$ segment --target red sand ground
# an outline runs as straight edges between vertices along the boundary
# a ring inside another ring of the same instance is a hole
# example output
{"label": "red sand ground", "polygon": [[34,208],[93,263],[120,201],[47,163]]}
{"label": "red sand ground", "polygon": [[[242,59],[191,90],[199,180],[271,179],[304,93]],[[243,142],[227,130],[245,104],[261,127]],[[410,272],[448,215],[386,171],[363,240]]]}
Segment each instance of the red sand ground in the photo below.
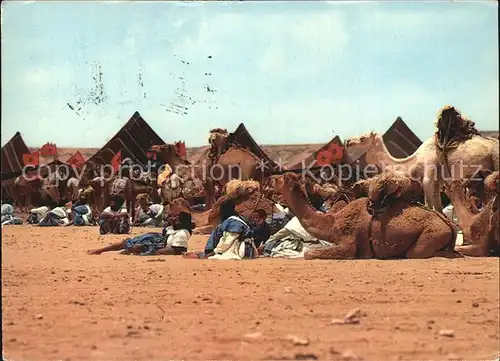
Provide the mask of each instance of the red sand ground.
{"label": "red sand ground", "polygon": [[[211,359],[355,359],[354,355],[365,360],[401,360],[494,359],[499,350],[499,258],[380,261],[317,261],[289,260],[215,261],[185,260],[174,256],[150,257],[128,256],[111,253],[95,256],[86,255],[84,251],[124,238],[120,236],[99,237],[97,228],[39,228],[28,226],[6,226],[2,231],[3,342],[5,358],[11,360],[122,360]],[[359,308],[366,314],[358,325],[331,325],[332,318],[341,318],[352,308]],[[190,248],[201,249],[207,236],[195,236]],[[439,335],[442,329],[454,330],[454,337]],[[296,337],[301,345],[287,339],[288,334]],[[145,230],[134,229],[135,234]]]}

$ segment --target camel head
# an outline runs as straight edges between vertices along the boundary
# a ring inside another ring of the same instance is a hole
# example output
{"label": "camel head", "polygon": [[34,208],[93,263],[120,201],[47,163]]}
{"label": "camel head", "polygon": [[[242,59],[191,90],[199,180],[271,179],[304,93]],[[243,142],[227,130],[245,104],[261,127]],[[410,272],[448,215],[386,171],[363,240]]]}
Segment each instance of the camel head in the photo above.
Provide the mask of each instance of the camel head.
{"label": "camel head", "polygon": [[225,146],[227,142],[227,139],[229,135],[227,129],[217,128],[210,130],[208,141],[211,146],[212,150],[215,154],[220,154]]}
{"label": "camel head", "polygon": [[345,148],[347,151],[349,158],[354,161],[358,159],[365,154],[367,154],[367,159],[365,160],[369,163],[376,163],[375,159],[372,160],[367,153],[378,144],[380,140],[380,136],[376,133],[372,131],[372,132],[355,137],[350,138],[345,141]]}
{"label": "camel head", "polygon": [[468,139],[473,135],[480,134],[475,127],[475,123],[471,121],[469,117],[452,106],[446,105],[438,112],[437,119],[435,124],[437,129],[436,133],[440,142],[444,145],[450,140],[454,138],[460,140]]}
{"label": "camel head", "polygon": [[409,194],[412,189],[412,181],[407,176],[388,172],[374,178],[369,188],[368,195],[367,209],[369,213],[373,215],[387,211],[392,205],[402,198],[409,195]]}
{"label": "camel head", "polygon": [[372,184],[378,179],[374,178],[369,178],[367,179],[362,179],[354,183],[354,184],[351,189],[353,191],[357,198],[367,197],[368,195],[369,189]]}

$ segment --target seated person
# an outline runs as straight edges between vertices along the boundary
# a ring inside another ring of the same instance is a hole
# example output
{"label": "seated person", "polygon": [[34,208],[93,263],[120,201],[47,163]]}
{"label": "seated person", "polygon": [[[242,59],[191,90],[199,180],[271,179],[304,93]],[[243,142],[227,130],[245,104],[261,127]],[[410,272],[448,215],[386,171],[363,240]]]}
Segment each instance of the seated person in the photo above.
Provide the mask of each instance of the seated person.
{"label": "seated person", "polygon": [[99,218],[100,234],[102,235],[111,233],[116,234],[127,234],[131,232],[129,216],[125,207],[125,202],[123,198],[114,194],[111,198],[110,205],[102,212]]}
{"label": "seated person", "polygon": [[87,226],[95,224],[92,217],[92,212],[91,208],[88,203],[86,198],[83,194],[76,203],[71,207],[73,218],[73,224],[76,226]]}
{"label": "seated person", "polygon": [[41,206],[30,210],[30,213],[27,220],[27,223],[32,224],[38,224],[42,218],[43,219],[46,216],[50,209],[46,206]]}
{"label": "seated person", "polygon": [[443,213],[448,219],[456,224],[458,224],[458,219],[456,214],[455,213],[453,205],[450,203],[445,207],[443,209]]}
{"label": "seated person", "polygon": [[266,221],[267,215],[266,211],[262,209],[258,209],[253,213],[252,218],[252,234],[255,246],[258,248],[261,244],[263,244],[268,240],[271,235],[271,229],[269,225]]}
{"label": "seated person", "polygon": [[172,225],[164,229],[162,233],[147,233],[142,235],[127,239],[121,242],[104,247],[100,249],[91,250],[86,253],[93,255],[98,255],[104,252],[124,250],[125,254],[152,255],[180,255],[187,250],[189,239],[195,226],[191,219],[191,213],[182,212],[177,215],[172,216],[170,220]]}
{"label": "seated person", "polygon": [[196,252],[187,253],[183,255],[186,258],[201,258],[224,259],[232,259],[253,258],[257,256],[256,248],[251,237],[251,230],[250,223],[242,216],[237,214],[234,201],[230,199],[222,203],[220,207],[220,212],[221,222],[212,232],[205,247],[205,251],[200,253]]}
{"label": "seated person", "polygon": [[13,224],[14,225],[19,225],[23,223],[22,219],[18,217],[14,216],[14,209],[12,205],[10,204],[2,204],[1,207],[1,225]]}
{"label": "seated person", "polygon": [[145,206],[141,209],[143,212],[139,219],[141,220],[140,226],[161,227],[163,222],[163,213],[164,207],[160,204],[154,204],[151,202],[145,203]]}
{"label": "seated person", "polygon": [[61,204],[57,207],[48,212],[40,221],[37,226],[67,226],[71,225],[71,223],[68,216],[71,211],[71,203]]}

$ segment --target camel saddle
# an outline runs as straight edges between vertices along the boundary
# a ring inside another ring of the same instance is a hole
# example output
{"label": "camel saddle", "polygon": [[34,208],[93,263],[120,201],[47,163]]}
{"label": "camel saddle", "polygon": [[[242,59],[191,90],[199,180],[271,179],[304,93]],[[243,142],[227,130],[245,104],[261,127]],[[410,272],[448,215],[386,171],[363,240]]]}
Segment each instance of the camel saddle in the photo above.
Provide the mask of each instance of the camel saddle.
{"label": "camel saddle", "polygon": [[112,195],[116,195],[123,194],[125,191],[129,178],[125,177],[121,177],[114,180],[111,186],[111,189],[110,194]]}

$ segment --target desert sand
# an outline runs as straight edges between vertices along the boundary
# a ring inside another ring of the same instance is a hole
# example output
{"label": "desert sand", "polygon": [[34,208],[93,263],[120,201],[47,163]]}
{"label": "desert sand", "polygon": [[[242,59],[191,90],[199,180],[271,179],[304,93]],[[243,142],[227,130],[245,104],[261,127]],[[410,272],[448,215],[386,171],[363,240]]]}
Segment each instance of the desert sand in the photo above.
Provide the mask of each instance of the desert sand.
{"label": "desert sand", "polygon": [[[2,306],[4,358],[10,360],[98,360],[235,359],[410,360],[495,359],[499,353],[499,258],[406,260],[313,261],[265,259],[237,261],[188,260],[173,256],[131,256],[109,253],[90,257],[84,251],[123,239],[123,236],[99,236],[97,227],[38,228],[25,225],[2,228]],[[361,316],[357,324],[332,324],[332,319],[339,319],[355,308],[360,308]],[[202,249],[207,236],[193,236],[190,249]],[[133,234],[151,231],[135,228]]]}

